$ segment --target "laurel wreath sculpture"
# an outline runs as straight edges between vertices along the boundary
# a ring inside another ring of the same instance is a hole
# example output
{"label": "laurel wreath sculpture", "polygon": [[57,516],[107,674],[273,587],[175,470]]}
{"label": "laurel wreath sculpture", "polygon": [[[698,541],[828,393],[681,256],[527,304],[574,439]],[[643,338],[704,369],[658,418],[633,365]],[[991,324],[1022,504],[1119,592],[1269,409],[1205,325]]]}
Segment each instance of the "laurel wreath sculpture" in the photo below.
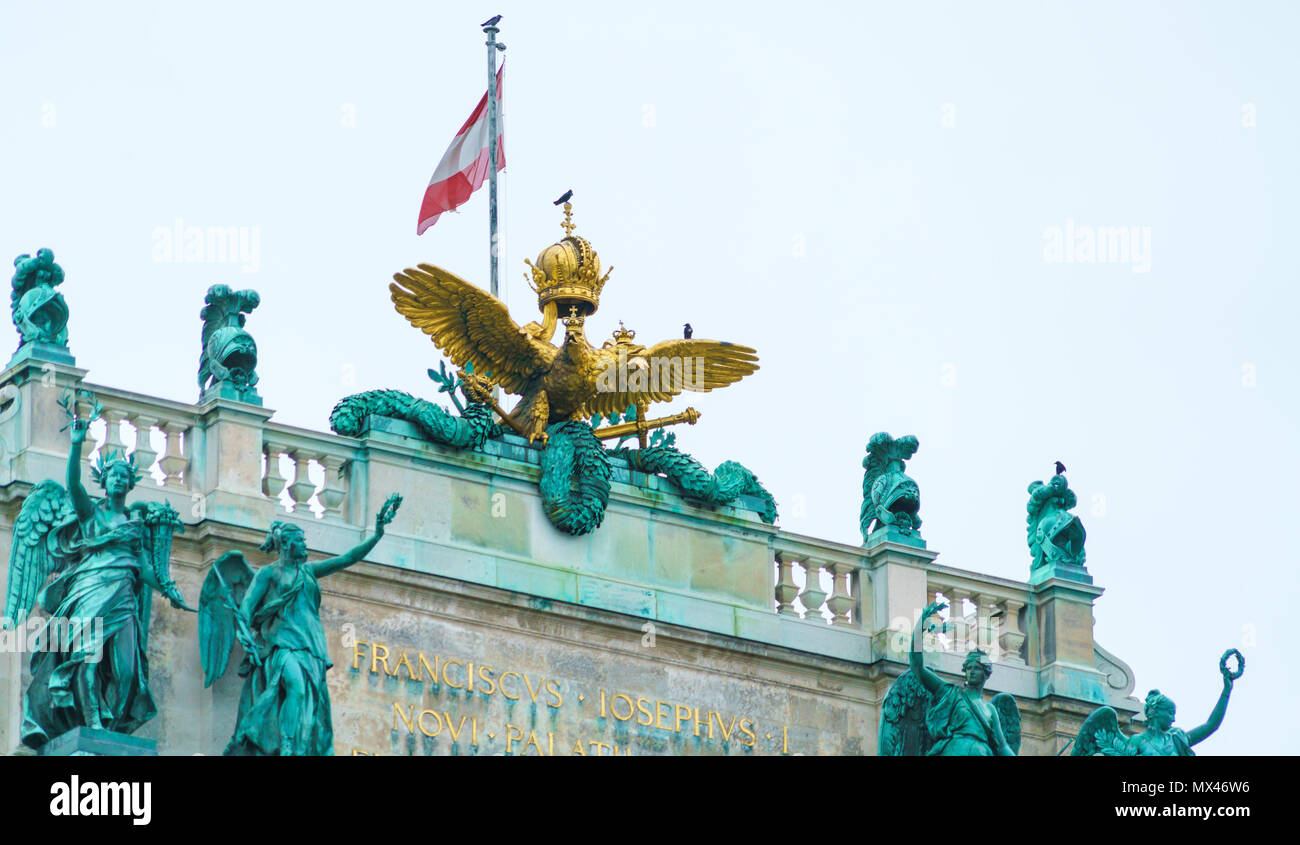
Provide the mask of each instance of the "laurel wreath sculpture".
{"label": "laurel wreath sculpture", "polygon": [[[549,438],[541,456],[541,475],[539,486],[544,512],[556,528],[572,535],[585,535],[602,524],[609,500],[614,458],[624,459],[631,470],[664,476],[687,497],[711,508],[733,504],[742,494],[761,500],[760,520],[772,525],[778,515],[775,500],[749,469],[734,461],[725,461],[711,474],[696,459],[672,446],[667,438],[645,449],[605,448],[596,437],[590,422],[566,421],[547,427]],[[493,422],[492,411],[484,404],[474,401],[454,374],[449,374],[445,367],[428,373],[456,405],[456,415],[434,403],[397,390],[374,390],[347,396],[337,403],[330,415],[330,429],[344,436],[361,436],[372,414],[411,422],[425,439],[456,449],[478,449],[502,434],[501,427]],[[456,395],[458,388],[466,395],[464,405]]]}
{"label": "laurel wreath sculpture", "polygon": [[[1225,652],[1222,657],[1220,663],[1220,671],[1231,680],[1235,681],[1241,678],[1244,674],[1245,662],[1244,657],[1239,650],[1233,648]],[[1236,657],[1237,665],[1235,672],[1228,669],[1228,660],[1233,657]]]}

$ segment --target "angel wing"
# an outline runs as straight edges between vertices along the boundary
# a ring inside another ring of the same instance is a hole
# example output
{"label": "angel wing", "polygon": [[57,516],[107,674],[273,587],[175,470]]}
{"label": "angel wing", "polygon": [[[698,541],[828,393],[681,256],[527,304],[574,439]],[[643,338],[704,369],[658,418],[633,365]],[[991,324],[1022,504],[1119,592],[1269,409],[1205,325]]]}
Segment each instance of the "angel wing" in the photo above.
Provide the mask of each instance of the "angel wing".
{"label": "angel wing", "polygon": [[1012,751],[1018,755],[1020,750],[1022,733],[1020,712],[1013,696],[1007,693],[999,693],[992,698],[991,703],[997,712],[1004,737]]}
{"label": "angel wing", "polygon": [[31,611],[40,590],[50,575],[63,569],[70,558],[58,541],[58,534],[65,528],[77,525],[77,516],[70,496],[64,488],[55,481],[45,480],[35,486],[24,501],[13,531],[4,620],[6,626],[14,626]]}
{"label": "angel wing", "polygon": [[239,639],[247,652],[252,642],[251,633],[239,609],[254,574],[243,554],[237,551],[229,551],[214,562],[202,586],[199,600],[198,627],[201,663],[205,676],[205,688],[225,673],[233,645]]}
{"label": "angel wing", "polygon": [[409,269],[394,275],[395,283],[389,285],[395,307],[412,325],[429,335],[435,344],[460,368],[472,361],[477,372],[492,375],[506,392],[520,394],[530,379],[547,372],[559,349],[521,328],[511,319],[505,304],[487,292],[445,270],[422,263],[417,269]]}
{"label": "angel wing", "polygon": [[1085,720],[1075,741],[1072,756],[1092,756],[1100,754],[1106,756],[1126,756],[1130,754],[1127,740],[1119,729],[1117,712],[1109,706],[1104,706],[1094,711]]}
{"label": "angel wing", "polygon": [[[627,356],[625,362],[619,360],[619,346],[609,346],[595,351],[595,373],[616,373],[615,390],[601,389],[599,378],[595,395],[587,404],[588,413],[609,414],[622,411],[635,404],[644,407],[653,402],[667,402],[684,390],[706,392],[735,383],[758,369],[757,351],[749,347],[728,342],[702,339],[676,339],[658,343],[651,347],[625,346]],[[644,360],[647,369],[644,380],[618,373],[620,367],[631,370],[638,358]],[[644,383],[644,389],[635,389],[639,383]]]}
{"label": "angel wing", "polygon": [[917,678],[908,669],[891,686],[883,701],[878,746],[878,756],[924,756],[933,743],[925,726],[925,715],[931,704],[931,697]]}

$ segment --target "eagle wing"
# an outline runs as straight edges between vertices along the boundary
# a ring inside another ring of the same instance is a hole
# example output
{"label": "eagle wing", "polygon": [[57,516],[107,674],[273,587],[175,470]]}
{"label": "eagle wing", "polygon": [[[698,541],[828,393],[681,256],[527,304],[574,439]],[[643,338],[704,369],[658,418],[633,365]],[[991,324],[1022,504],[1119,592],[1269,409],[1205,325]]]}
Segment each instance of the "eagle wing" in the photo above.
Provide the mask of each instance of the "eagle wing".
{"label": "eagle wing", "polygon": [[[758,369],[758,359],[755,349],[728,342],[703,339],[676,339],[662,342],[648,348],[627,346],[627,364],[620,365],[618,346],[609,346],[597,351],[596,366],[597,382],[594,397],[586,404],[590,413],[610,414],[623,411],[633,404],[645,406],[653,402],[668,402],[683,391],[706,392],[735,383]],[[633,377],[633,362],[638,358],[643,359],[648,367],[645,378]],[[627,368],[626,378],[619,370],[622,365]]]}
{"label": "eagle wing", "polygon": [[394,275],[395,283],[389,285],[395,307],[412,325],[429,335],[435,344],[460,368],[472,361],[477,374],[491,373],[506,392],[521,394],[529,380],[548,371],[558,350],[549,343],[538,339],[517,325],[510,317],[505,304],[489,293],[445,270],[421,263],[417,269],[408,269]]}

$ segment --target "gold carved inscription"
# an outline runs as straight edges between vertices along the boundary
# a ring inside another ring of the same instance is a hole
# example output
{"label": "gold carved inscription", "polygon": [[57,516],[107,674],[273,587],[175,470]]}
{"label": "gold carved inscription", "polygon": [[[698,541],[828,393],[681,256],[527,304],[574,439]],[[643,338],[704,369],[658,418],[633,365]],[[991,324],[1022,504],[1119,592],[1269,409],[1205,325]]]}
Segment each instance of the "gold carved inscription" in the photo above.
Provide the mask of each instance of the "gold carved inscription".
{"label": "gold carved inscription", "polygon": [[[463,657],[429,656],[422,651],[394,650],[384,643],[355,640],[351,665],[353,671],[431,684],[438,695],[443,688],[559,710],[566,705],[566,692],[558,680],[522,670],[500,668]],[[579,689],[568,690],[570,703],[576,697],[579,704],[593,698],[597,708],[595,730],[604,730],[612,723],[632,723],[663,735],[687,735],[704,742],[732,745],[790,755],[788,725],[761,733],[753,717],[703,708],[684,702],[637,696],[627,692],[596,688],[594,696]],[[628,756],[632,750],[628,746],[582,735],[559,737],[554,730],[539,730],[509,722],[490,726],[484,716],[456,713],[454,708],[422,707],[398,700],[392,701],[391,728],[394,735],[417,735],[433,739],[444,738],[455,746],[515,756],[568,754],[586,756]],[[353,748],[353,755],[372,755],[376,753]]]}

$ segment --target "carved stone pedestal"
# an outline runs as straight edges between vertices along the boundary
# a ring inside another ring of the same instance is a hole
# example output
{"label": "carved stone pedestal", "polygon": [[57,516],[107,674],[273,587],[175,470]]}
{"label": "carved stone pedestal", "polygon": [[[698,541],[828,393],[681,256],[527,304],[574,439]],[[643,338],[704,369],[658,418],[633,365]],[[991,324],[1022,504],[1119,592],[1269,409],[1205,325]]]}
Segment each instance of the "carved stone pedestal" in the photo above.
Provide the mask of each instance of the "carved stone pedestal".
{"label": "carved stone pedestal", "polygon": [[156,741],[102,729],[77,727],[51,740],[38,751],[41,756],[157,756]]}
{"label": "carved stone pedestal", "polygon": [[878,527],[870,533],[864,544],[866,548],[871,549],[883,542],[890,542],[922,549],[926,549],[926,543],[921,537],[918,530],[903,530],[891,525]]}
{"label": "carved stone pedestal", "polygon": [[1038,566],[1032,570],[1028,583],[1033,587],[1054,579],[1061,579],[1087,585],[1093,585],[1093,579],[1084,566],[1061,563]]}
{"label": "carved stone pedestal", "polygon": [[254,387],[240,386],[231,382],[222,380],[214,383],[202,391],[199,402],[200,406],[216,398],[231,400],[259,406],[263,405],[262,399]]}
{"label": "carved stone pedestal", "polygon": [[75,359],[65,345],[36,341],[22,343],[5,368],[7,370],[27,360],[46,361],[75,367]]}

